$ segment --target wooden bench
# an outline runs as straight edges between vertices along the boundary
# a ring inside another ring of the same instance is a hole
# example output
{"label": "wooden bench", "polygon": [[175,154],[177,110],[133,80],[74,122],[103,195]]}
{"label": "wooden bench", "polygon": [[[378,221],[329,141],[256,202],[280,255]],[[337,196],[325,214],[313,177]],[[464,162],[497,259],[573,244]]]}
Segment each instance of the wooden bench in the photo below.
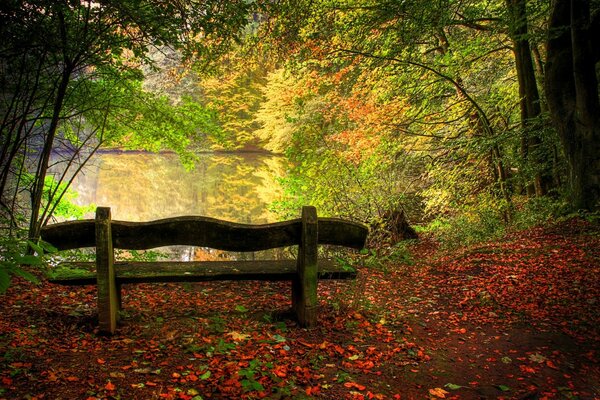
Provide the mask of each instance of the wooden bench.
{"label": "wooden bench", "polygon": [[[368,230],[364,225],[334,218],[317,218],[315,207],[307,206],[302,209],[302,218],[283,222],[260,225],[239,224],[206,217],[186,216],[147,222],[111,221],[110,208],[97,207],[95,220],[70,221],[46,226],[41,231],[42,239],[62,250],[90,247],[96,247],[96,262],[68,262],[67,267],[90,271],[82,274],[59,273],[50,278],[50,282],[65,285],[97,285],[97,301],[100,332],[111,334],[115,331],[121,306],[121,285],[128,283],[169,282],[191,282],[221,280],[255,280],[274,281],[287,280],[292,282],[292,309],[300,325],[307,327],[316,325],[317,315],[317,279],[355,279],[356,273],[355,269],[339,266],[329,260],[317,260],[317,244],[344,246],[358,249],[363,248]],[[140,250],[173,245],[184,245],[206,247],[222,250],[240,252],[258,251],[294,245],[298,246],[297,260],[179,262],[166,261],[158,262],[115,262],[113,248]]]}

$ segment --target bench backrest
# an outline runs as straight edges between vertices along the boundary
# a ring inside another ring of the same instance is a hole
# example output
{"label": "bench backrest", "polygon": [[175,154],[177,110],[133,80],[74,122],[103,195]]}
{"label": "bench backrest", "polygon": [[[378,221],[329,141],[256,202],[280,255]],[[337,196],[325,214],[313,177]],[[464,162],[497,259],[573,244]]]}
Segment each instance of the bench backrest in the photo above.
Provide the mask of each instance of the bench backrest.
{"label": "bench backrest", "polygon": [[[98,207],[96,219],[64,222],[46,226],[41,231],[42,239],[52,244],[59,250],[64,250],[87,247],[95,247],[97,243],[96,223],[110,223],[113,247],[130,250],[140,250],[173,245],[186,245],[212,248],[221,250],[242,252],[263,250],[301,244],[302,218],[282,222],[258,225],[241,224],[200,216],[185,216],[146,222],[111,221],[109,208]],[[350,247],[359,249],[363,248],[368,230],[361,224],[334,218],[317,218],[317,243]]]}

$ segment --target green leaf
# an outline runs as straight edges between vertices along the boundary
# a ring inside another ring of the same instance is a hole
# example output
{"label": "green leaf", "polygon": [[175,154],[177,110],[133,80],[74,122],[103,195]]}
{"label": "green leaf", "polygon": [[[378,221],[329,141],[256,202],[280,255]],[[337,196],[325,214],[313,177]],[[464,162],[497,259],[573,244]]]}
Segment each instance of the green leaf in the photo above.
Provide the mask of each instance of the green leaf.
{"label": "green leaf", "polygon": [[448,384],[444,385],[445,387],[450,389],[451,390],[457,390],[463,387],[464,386],[454,384],[452,383],[446,383]]}
{"label": "green leaf", "polygon": [[201,375],[200,374],[199,379],[204,380],[209,379],[211,375],[211,371],[209,370],[207,371]]}
{"label": "green leaf", "polygon": [[244,313],[250,310],[247,309],[247,308],[242,305],[237,305],[235,308],[236,311]]}
{"label": "green leaf", "polygon": [[40,240],[38,244],[42,247],[42,249],[46,251],[48,253],[54,253],[58,252],[58,249],[51,244],[45,241],[41,240]]}
{"label": "green leaf", "polygon": [[33,241],[28,240],[27,243],[38,255],[42,255],[44,252],[43,248],[39,245],[38,244],[33,242]]}
{"label": "green leaf", "polygon": [[273,339],[278,343],[281,343],[286,342],[286,338],[278,334],[274,334],[276,335],[273,335]]}
{"label": "green leaf", "polygon": [[500,390],[504,392],[507,392],[511,390],[510,387],[503,385],[496,385],[496,387]]}

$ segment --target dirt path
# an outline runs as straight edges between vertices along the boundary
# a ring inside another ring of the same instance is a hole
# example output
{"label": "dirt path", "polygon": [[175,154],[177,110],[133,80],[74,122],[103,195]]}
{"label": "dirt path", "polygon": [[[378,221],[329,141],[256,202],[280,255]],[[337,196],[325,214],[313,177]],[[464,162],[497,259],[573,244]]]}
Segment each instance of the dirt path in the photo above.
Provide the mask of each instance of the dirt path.
{"label": "dirt path", "polygon": [[[500,243],[490,244],[458,253],[448,254],[408,271],[398,297],[405,299],[403,307],[417,343],[425,349],[430,358],[421,363],[414,374],[406,373],[404,377],[424,389],[433,389],[430,397],[471,399],[492,398],[541,399],[545,398],[586,399],[600,399],[600,335],[599,303],[600,299],[600,246],[597,229],[581,221],[571,221],[554,227],[523,232]],[[438,387],[449,393],[434,391]]]}
{"label": "dirt path", "polygon": [[39,287],[19,280],[0,301],[0,399],[227,399],[231,398],[416,399],[448,398],[465,399],[600,399],[600,315],[597,302],[600,297],[600,228],[575,220],[548,228],[530,230],[484,246],[445,254],[433,251],[426,240],[413,249],[416,258],[424,260],[412,266],[389,264],[376,269],[361,269],[357,282],[320,284],[321,310],[318,329],[302,330],[279,312],[289,307],[289,283],[231,283],[135,285],[125,288],[123,325],[114,337],[99,337],[95,331],[94,288],[65,288],[44,283]]}

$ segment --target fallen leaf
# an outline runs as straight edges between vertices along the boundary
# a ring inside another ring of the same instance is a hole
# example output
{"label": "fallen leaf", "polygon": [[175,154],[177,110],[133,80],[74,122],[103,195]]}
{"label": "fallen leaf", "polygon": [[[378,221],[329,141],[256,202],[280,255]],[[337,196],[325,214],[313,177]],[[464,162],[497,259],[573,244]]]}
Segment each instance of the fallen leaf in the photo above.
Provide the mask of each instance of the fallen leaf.
{"label": "fallen leaf", "polygon": [[463,387],[463,386],[458,385],[451,383],[447,383],[447,384],[443,386],[446,387],[450,389],[451,390],[457,390]]}
{"label": "fallen leaf", "polygon": [[250,336],[250,335],[240,333],[236,331],[231,331],[233,332],[228,332],[227,335],[231,336],[234,341],[241,341],[246,340],[251,337]]}
{"label": "fallen leaf", "polygon": [[529,355],[529,359],[534,362],[539,363],[544,363],[547,359],[546,357],[538,353],[533,354]]}
{"label": "fallen leaf", "polygon": [[365,390],[366,388],[365,386],[358,384],[354,382],[347,382],[343,384],[345,385],[344,386],[348,388],[355,388],[360,391]]}
{"label": "fallen leaf", "polygon": [[429,393],[433,396],[440,398],[445,398],[447,394],[449,394],[450,393],[441,388],[435,388],[433,389],[429,389]]}

